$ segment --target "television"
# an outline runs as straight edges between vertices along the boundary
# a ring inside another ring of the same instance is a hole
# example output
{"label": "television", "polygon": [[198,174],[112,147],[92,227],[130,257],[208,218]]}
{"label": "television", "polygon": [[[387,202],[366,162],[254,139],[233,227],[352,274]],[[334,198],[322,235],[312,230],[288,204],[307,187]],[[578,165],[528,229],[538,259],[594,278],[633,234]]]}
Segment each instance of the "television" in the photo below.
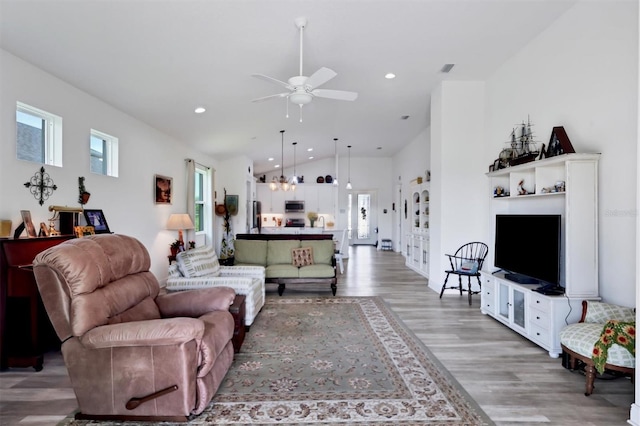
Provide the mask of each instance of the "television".
{"label": "television", "polygon": [[558,291],[562,291],[560,275],[561,263],[561,215],[534,214],[528,215],[506,214],[497,214],[495,225],[495,244],[494,263],[495,267],[505,271],[505,279],[523,284],[538,284],[540,289]]}

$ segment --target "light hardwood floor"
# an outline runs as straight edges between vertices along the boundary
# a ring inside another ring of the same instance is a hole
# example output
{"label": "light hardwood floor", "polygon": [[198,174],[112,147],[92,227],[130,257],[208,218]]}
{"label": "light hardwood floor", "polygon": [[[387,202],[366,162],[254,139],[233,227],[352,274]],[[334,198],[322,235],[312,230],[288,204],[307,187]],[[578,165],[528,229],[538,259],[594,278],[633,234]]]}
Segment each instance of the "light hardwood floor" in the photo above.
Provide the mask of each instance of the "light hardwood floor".
{"label": "light hardwood floor", "polygon": [[[563,369],[560,360],[550,358],[547,352],[491,318],[481,314],[479,308],[479,296],[474,296],[473,306],[469,307],[466,296],[446,295],[440,300],[437,293],[428,288],[424,278],[404,266],[404,258],[398,253],[378,251],[368,246],[351,247],[344,275],[340,275],[337,296],[365,296],[378,295],[384,298],[398,315],[438,358],[497,425],[625,425],[628,418],[630,406],[634,400],[633,384],[627,379],[597,380],[595,392],[587,398],[583,395],[585,383],[584,375]],[[52,426],[76,409],[75,399],[59,352],[45,355],[45,369],[37,373],[32,369],[14,369],[0,373],[0,425]],[[283,296],[331,295],[329,288],[307,286],[296,289],[288,287]],[[276,287],[268,285],[266,297],[278,297]]]}

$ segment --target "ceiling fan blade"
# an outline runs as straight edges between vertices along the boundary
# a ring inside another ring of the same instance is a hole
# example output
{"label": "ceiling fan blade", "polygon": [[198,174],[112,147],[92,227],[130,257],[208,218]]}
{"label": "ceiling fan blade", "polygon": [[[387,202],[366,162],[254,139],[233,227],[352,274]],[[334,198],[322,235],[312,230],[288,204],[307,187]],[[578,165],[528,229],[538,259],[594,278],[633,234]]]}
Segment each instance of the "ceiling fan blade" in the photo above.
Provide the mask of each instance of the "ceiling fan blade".
{"label": "ceiling fan blade", "polygon": [[258,98],[252,99],[251,102],[259,102],[267,100],[274,98],[281,98],[289,96],[290,94],[289,92],[285,92],[285,93],[276,94]]}
{"label": "ceiling fan blade", "polygon": [[354,92],[337,90],[317,89],[310,92],[316,97],[326,98],[340,100],[353,101],[357,99],[358,93]]}
{"label": "ceiling fan blade", "polygon": [[293,87],[287,83],[271,77],[261,74],[252,74],[252,76],[268,82],[274,83],[284,87],[290,90],[293,90]]}
{"label": "ceiling fan blade", "polygon": [[305,86],[309,86],[313,89],[320,86],[324,84],[336,76],[337,74],[336,72],[326,67],[322,67],[317,71],[309,77],[305,83]]}

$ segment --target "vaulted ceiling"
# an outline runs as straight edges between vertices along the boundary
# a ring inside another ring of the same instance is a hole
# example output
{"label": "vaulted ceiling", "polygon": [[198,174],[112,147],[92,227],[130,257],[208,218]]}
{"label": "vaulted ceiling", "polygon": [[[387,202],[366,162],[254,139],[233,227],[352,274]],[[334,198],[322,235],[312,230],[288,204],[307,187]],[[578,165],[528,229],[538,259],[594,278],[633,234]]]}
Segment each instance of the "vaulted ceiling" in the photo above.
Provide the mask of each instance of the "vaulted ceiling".
{"label": "vaulted ceiling", "polygon": [[[0,0],[0,44],[2,48],[171,136],[221,160],[238,155],[251,157],[256,173],[270,172],[281,157],[280,129],[285,129],[285,167],[293,163],[292,141],[297,141],[297,162],[305,162],[307,148],[312,148],[316,159],[334,155],[334,138],[338,138],[339,152],[343,155],[352,144],[352,156],[392,156],[429,125],[430,93],[441,80],[483,80],[567,10],[576,1],[502,0],[383,0],[200,0],[130,1],[108,0],[70,1],[54,0]],[[334,70],[338,75],[321,88],[354,91],[360,95],[354,102],[316,98],[302,109],[303,120],[300,124],[298,106],[291,104],[286,118],[286,97],[252,104],[251,99],[283,92],[282,87],[250,76],[257,72],[285,81],[299,73],[299,32],[293,21],[302,15],[309,20],[304,33],[304,75],[308,76],[323,66]],[[456,64],[448,75],[440,71],[444,64]],[[198,105],[207,108],[204,114],[193,113]],[[395,79],[384,79],[389,71],[397,75]]]}

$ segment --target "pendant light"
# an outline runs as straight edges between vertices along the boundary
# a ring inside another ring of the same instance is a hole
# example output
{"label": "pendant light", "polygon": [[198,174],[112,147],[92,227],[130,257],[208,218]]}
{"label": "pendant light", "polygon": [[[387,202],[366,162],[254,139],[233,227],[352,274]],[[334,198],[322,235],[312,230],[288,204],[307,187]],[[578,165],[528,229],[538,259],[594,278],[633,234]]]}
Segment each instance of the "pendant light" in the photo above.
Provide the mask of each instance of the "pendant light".
{"label": "pendant light", "polygon": [[281,174],[279,179],[274,176],[269,186],[272,191],[282,190],[287,191],[291,188],[285,177],[283,172],[284,166],[284,134],[285,130],[281,130],[281,163],[280,167],[281,169]]}
{"label": "pendant light", "polygon": [[351,149],[351,145],[349,145],[348,148],[348,181],[346,187],[347,190],[351,190],[352,189],[352,185],[350,179],[350,163],[351,153],[350,155]]}
{"label": "pendant light", "polygon": [[296,173],[296,148],[297,142],[293,142],[292,144],[294,149],[294,156],[293,171],[293,175],[291,179],[290,180],[290,189],[291,191],[295,191],[298,180]]}
{"label": "pendant light", "polygon": [[339,164],[338,163],[338,159],[337,144],[338,138],[334,138],[334,144],[335,164],[335,175],[336,175],[333,181],[333,183],[334,187],[339,185],[338,180],[338,168]]}

